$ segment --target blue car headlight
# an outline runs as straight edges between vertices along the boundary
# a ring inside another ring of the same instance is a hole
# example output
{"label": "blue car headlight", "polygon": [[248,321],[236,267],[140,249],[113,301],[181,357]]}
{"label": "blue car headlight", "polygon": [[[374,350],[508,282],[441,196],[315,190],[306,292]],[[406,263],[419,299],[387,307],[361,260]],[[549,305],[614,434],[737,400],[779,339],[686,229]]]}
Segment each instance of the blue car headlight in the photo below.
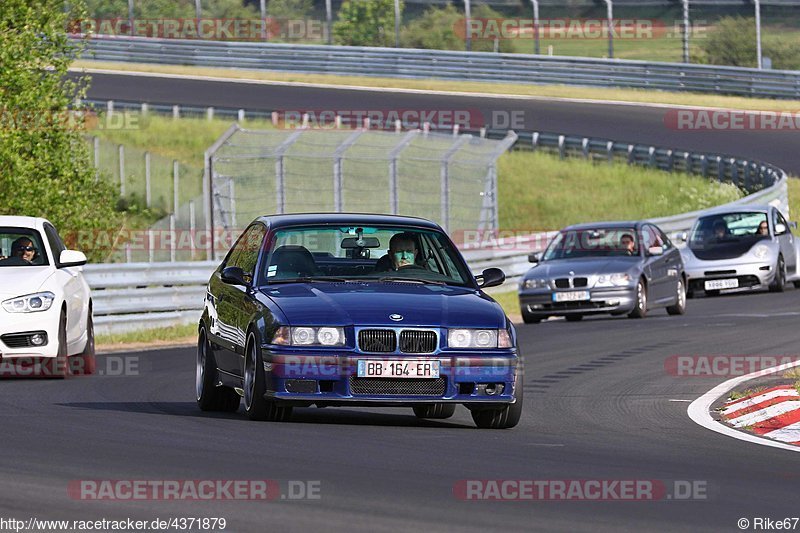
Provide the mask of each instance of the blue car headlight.
{"label": "blue car headlight", "polygon": [[286,326],[282,326],[277,329],[272,340],[272,344],[279,345],[308,346],[344,346],[345,340],[344,329],[340,327]]}
{"label": "blue car headlight", "polygon": [[508,331],[504,329],[450,329],[448,332],[448,346],[451,348],[468,349],[497,348],[511,348],[511,340]]}
{"label": "blue car headlight", "polygon": [[6,300],[2,302],[3,308],[10,313],[26,313],[46,311],[51,307],[56,295],[51,292],[40,292]]}
{"label": "blue car headlight", "polygon": [[522,287],[524,289],[548,288],[548,280],[543,278],[531,278],[533,279],[528,279],[523,282]]}
{"label": "blue car headlight", "polygon": [[629,284],[632,278],[628,273],[613,273],[609,274],[600,275],[595,286],[598,287],[610,287],[625,286]]}

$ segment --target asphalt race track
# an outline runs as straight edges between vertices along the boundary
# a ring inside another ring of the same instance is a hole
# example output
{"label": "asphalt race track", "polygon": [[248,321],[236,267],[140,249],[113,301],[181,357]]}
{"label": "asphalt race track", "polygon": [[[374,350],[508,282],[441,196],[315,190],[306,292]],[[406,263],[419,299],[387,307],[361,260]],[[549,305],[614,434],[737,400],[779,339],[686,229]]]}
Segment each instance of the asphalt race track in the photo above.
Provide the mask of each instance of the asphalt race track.
{"label": "asphalt race track", "polygon": [[[605,317],[517,326],[526,363],[525,410],[519,426],[507,431],[477,430],[463,406],[447,421],[419,421],[409,409],[297,408],[291,423],[250,423],[243,414],[200,413],[194,402],[194,349],[171,349],[99,357],[100,375],[63,380],[8,380],[0,384],[0,426],[3,434],[0,458],[0,517],[84,520],[137,518],[225,517],[228,531],[570,531],[738,531],[738,519],[799,517],[800,454],[736,440],[697,426],[686,414],[688,403],[728,377],[684,377],[668,373],[664,363],[673,355],[798,354],[797,322],[800,317],[800,289],[781,294],[753,293],[689,300],[686,316],[669,317],[660,309],[643,320]],[[658,126],[665,110],[597,105],[451,98],[420,95],[392,95],[391,107],[426,106],[525,109],[529,127],[626,139],[757,157],[798,172],[797,134],[731,133],[688,135]],[[315,106],[388,107],[385,94],[293,88],[188,82],[96,76],[90,97],[269,109]],[[275,480],[286,497],[290,482],[319,482],[319,499],[256,501],[86,501],[70,495],[68,487],[77,480]],[[465,480],[657,480],[672,497],[641,501],[465,501],[455,496]],[[676,482],[702,488],[686,501],[674,489]],[[113,376],[123,363],[129,370]]]}
{"label": "asphalt race track", "polygon": [[[162,518],[170,516],[226,517],[229,531],[506,531],[735,530],[738,518],[796,516],[800,455],[736,440],[699,427],[686,416],[687,404],[724,378],[678,377],[665,371],[665,359],[674,354],[797,354],[796,329],[800,291],[788,290],[783,294],[753,294],[691,300],[685,317],[669,317],[661,310],[643,320],[596,318],[577,323],[555,321],[518,327],[526,363],[525,412],[519,426],[506,431],[477,430],[463,406],[447,421],[418,421],[410,409],[298,408],[291,423],[249,422],[241,411],[234,415],[203,414],[193,402],[194,351],[188,348],[125,354],[124,358],[137,366],[138,375],[73,378],[65,381],[11,380],[0,386],[0,420],[4,429],[0,507],[4,516],[69,519]],[[320,499],[300,501],[83,501],[67,496],[70,480],[270,479],[279,482],[285,495],[288,481],[319,481]],[[455,498],[453,488],[462,479],[604,480],[659,480],[671,489],[674,480],[702,483],[706,498],[688,501],[465,501]],[[119,365],[103,359],[98,366],[107,372]]]}

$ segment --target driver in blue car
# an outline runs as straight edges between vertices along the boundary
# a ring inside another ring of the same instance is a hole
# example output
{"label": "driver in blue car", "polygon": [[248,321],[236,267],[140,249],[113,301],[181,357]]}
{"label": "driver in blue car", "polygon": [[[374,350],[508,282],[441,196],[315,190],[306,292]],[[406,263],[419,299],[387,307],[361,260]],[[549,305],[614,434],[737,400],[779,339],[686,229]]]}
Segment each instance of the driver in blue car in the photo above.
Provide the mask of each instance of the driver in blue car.
{"label": "driver in blue car", "polygon": [[414,238],[408,234],[402,233],[397,233],[390,240],[389,252],[394,270],[399,270],[404,268],[417,266],[416,261],[418,250]]}

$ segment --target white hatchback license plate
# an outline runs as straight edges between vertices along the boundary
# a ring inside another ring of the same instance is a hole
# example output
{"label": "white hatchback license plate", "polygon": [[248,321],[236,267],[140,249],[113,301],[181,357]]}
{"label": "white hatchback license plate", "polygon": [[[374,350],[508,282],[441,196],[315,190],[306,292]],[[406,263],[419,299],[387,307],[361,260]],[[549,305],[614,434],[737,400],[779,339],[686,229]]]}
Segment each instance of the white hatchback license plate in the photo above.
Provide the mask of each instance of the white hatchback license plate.
{"label": "white hatchback license plate", "polygon": [[720,280],[711,280],[705,281],[704,286],[705,290],[715,290],[735,288],[739,287],[738,279],[722,279]]}
{"label": "white hatchback license plate", "polygon": [[585,301],[590,299],[590,291],[571,291],[569,292],[557,292],[553,294],[553,302],[564,302]]}
{"label": "white hatchback license plate", "polygon": [[357,367],[357,377],[408,378],[439,378],[440,366],[440,361],[436,360],[359,360]]}

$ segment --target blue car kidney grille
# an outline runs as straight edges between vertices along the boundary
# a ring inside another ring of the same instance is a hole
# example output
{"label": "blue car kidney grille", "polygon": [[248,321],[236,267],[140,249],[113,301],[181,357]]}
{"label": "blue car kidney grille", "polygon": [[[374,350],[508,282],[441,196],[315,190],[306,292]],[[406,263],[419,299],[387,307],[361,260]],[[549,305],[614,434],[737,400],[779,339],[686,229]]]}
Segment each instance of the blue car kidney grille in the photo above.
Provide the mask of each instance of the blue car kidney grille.
{"label": "blue car kidney grille", "polygon": [[405,396],[443,396],[446,390],[445,378],[429,379],[404,379],[382,378],[360,378],[350,376],[350,385],[351,395]]}
{"label": "blue car kidney grille", "polygon": [[394,330],[384,329],[367,329],[359,331],[358,343],[362,352],[383,353],[395,352],[397,346],[397,338]]}
{"label": "blue car kidney grille", "polygon": [[426,353],[432,353],[436,350],[437,344],[436,334],[434,331],[416,330],[403,330],[400,334],[400,351],[406,353],[415,353],[419,354]]}

